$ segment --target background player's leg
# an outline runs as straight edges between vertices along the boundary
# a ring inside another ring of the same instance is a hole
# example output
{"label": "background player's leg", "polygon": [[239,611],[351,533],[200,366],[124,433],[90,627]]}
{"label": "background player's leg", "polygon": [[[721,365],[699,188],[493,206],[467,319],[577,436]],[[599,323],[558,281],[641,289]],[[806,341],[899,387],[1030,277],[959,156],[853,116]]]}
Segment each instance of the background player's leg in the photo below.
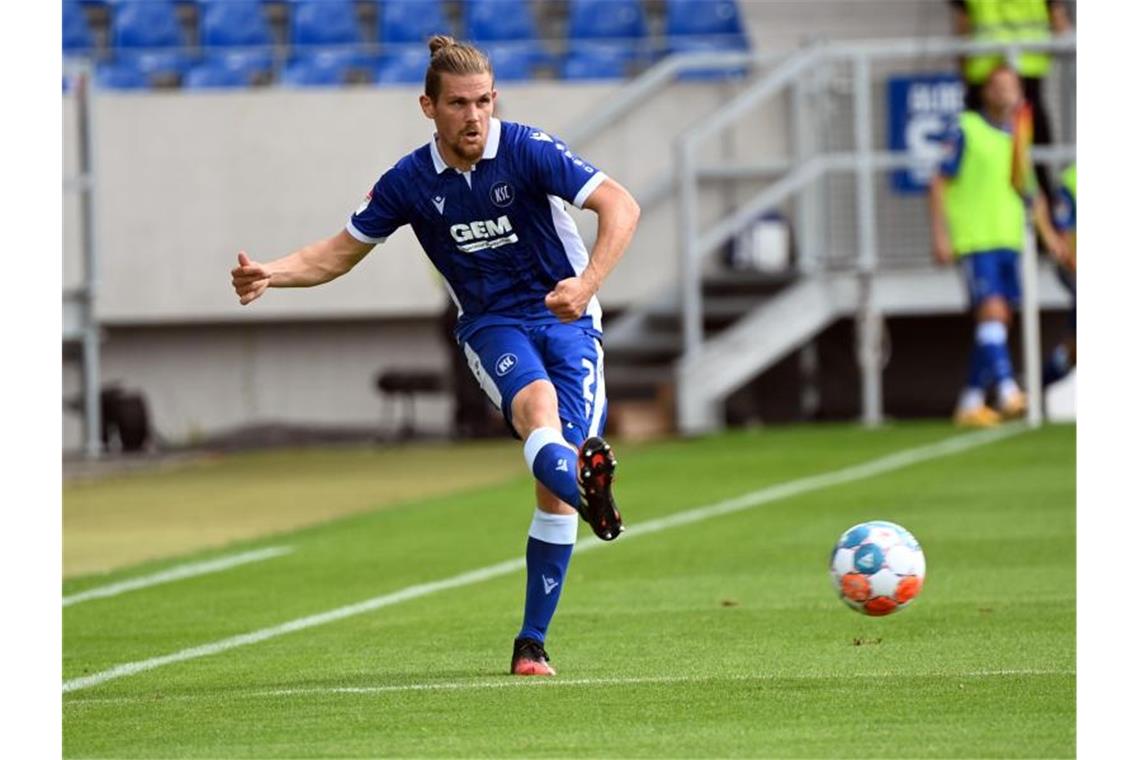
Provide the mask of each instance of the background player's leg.
{"label": "background player's leg", "polygon": [[976,342],[984,354],[986,367],[996,386],[1000,406],[1006,416],[1014,416],[1024,409],[1024,395],[1014,379],[1012,363],[1008,348],[1008,327],[1011,317],[1010,306],[1003,296],[992,296],[981,303],[977,310],[977,319]]}

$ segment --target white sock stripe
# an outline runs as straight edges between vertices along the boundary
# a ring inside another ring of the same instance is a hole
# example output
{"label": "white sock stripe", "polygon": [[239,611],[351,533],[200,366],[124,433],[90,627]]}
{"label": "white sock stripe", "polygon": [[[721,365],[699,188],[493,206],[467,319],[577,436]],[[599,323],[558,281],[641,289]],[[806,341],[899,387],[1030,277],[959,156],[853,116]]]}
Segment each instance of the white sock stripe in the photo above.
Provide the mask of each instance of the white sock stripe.
{"label": "white sock stripe", "polygon": [[588,436],[599,436],[603,413],[606,403],[606,395],[604,365],[604,353],[601,342],[595,338],[595,344],[597,352],[596,371],[596,380],[594,394],[594,403],[588,432]]}
{"label": "white sock stripe", "polygon": [[1007,331],[1006,327],[1002,322],[995,320],[991,320],[978,323],[976,331],[976,339],[979,344],[1002,344],[1007,342]]}
{"label": "white sock stripe", "polygon": [[535,458],[543,447],[552,443],[558,444],[570,450],[576,459],[577,451],[567,443],[563,437],[561,431],[547,427],[542,427],[534,430],[528,437],[524,445],[524,457],[529,469],[533,471]]}
{"label": "white sock stripe", "polygon": [[532,538],[552,544],[563,545],[574,545],[577,539],[579,518],[577,514],[553,514],[544,512],[540,509],[536,508],[528,534]]}

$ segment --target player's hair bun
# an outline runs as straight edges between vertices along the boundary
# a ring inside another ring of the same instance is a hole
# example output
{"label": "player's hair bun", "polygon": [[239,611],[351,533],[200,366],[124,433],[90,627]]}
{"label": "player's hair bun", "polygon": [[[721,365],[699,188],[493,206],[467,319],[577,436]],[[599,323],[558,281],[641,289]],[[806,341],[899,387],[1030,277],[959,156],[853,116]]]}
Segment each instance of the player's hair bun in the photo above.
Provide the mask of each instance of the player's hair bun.
{"label": "player's hair bun", "polygon": [[433,56],[440,50],[447,47],[455,45],[456,41],[452,37],[445,35],[434,35],[429,39],[428,44],[431,56]]}

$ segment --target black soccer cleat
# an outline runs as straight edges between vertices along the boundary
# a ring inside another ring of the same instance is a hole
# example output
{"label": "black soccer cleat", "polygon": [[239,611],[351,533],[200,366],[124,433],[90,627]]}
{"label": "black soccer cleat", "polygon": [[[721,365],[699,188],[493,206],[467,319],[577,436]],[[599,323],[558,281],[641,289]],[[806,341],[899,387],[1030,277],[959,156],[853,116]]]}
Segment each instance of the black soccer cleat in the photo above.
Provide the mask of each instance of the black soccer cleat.
{"label": "black soccer cleat", "polygon": [[556,673],[549,663],[549,657],[542,644],[536,640],[528,638],[520,638],[515,640],[511,664],[511,674],[516,675],[539,675],[552,676]]}
{"label": "black soccer cleat", "polygon": [[604,541],[615,540],[624,529],[621,516],[613,497],[612,486],[617,462],[610,446],[603,438],[594,436],[584,442],[579,453],[579,484],[582,497],[577,509],[584,520],[588,522],[596,535]]}

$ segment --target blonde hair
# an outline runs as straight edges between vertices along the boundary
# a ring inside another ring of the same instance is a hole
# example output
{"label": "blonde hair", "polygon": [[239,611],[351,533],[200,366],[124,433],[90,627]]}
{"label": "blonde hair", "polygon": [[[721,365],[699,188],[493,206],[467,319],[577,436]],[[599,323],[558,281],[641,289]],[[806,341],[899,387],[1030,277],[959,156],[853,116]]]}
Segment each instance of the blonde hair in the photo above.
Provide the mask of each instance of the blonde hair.
{"label": "blonde hair", "polygon": [[441,87],[441,74],[446,73],[460,75],[466,75],[487,73],[493,77],[493,69],[487,56],[481,51],[470,44],[458,42],[448,35],[435,35],[428,40],[430,60],[425,77],[425,93],[434,103],[439,96]]}

